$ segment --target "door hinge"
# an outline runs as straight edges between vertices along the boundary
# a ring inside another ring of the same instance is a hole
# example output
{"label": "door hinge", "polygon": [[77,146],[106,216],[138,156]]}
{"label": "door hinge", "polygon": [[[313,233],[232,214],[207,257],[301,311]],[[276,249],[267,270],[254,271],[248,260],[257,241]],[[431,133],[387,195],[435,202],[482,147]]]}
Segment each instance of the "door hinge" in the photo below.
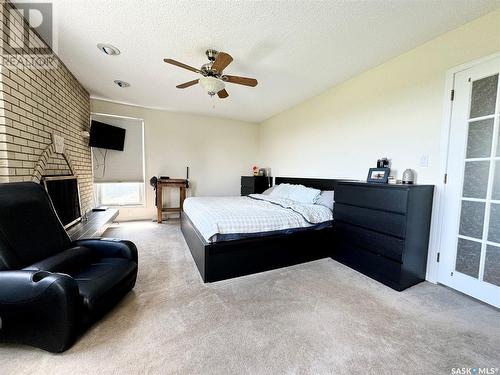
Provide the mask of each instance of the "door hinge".
{"label": "door hinge", "polygon": [[450,100],[453,101],[454,99],[454,94],[455,92],[453,88],[451,91],[451,95]]}
{"label": "door hinge", "polygon": [[447,184],[447,174],[445,174],[444,177],[444,184]]}
{"label": "door hinge", "polygon": [[437,255],[437,261],[439,264],[440,260],[440,252],[438,252]]}

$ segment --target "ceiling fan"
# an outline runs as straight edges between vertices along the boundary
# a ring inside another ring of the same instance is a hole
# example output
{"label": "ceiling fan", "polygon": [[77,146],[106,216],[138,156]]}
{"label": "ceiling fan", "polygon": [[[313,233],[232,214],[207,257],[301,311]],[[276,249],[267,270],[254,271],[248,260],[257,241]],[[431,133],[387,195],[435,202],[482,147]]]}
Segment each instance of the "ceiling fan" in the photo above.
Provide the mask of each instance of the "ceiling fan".
{"label": "ceiling fan", "polygon": [[223,71],[234,59],[228,54],[224,52],[219,52],[210,48],[206,52],[209,62],[201,66],[201,68],[197,69],[172,59],[164,59],[164,62],[192,71],[202,75],[199,79],[194,80],[177,85],[176,87],[182,89],[192,86],[199,83],[210,96],[217,94],[220,99],[227,98],[229,95],[225,88],[225,82],[254,87],[258,84],[256,79],[223,74]]}

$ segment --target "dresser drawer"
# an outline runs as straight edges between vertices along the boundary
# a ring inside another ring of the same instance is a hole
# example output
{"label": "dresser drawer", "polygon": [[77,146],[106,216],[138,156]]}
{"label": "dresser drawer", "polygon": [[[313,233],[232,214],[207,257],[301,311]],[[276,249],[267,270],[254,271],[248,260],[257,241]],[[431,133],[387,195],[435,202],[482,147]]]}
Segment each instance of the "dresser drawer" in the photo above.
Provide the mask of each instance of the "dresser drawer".
{"label": "dresser drawer", "polygon": [[339,240],[345,242],[369,251],[375,253],[382,255],[398,262],[402,264],[402,259],[404,246],[404,242],[402,239],[348,224],[335,221],[335,232]]}
{"label": "dresser drawer", "polygon": [[400,283],[401,277],[401,264],[392,260],[386,258],[380,255],[375,254],[350,244],[339,241],[335,250],[334,259],[364,274],[397,290],[403,289]]}
{"label": "dresser drawer", "polygon": [[334,220],[359,226],[402,238],[405,238],[405,229],[406,217],[403,215],[384,211],[380,211],[341,204],[336,201],[334,207]]}
{"label": "dresser drawer", "polygon": [[245,196],[250,194],[254,194],[254,189],[252,188],[242,186],[241,189],[241,196]]}
{"label": "dresser drawer", "polygon": [[352,184],[339,184],[335,191],[335,201],[340,203],[363,207],[401,213],[405,213],[407,204],[408,190],[404,188],[382,186],[378,187],[373,184],[366,186]]}
{"label": "dresser drawer", "polygon": [[263,176],[241,176],[241,188],[245,190],[246,194],[254,193],[256,194],[260,194],[270,187],[272,184],[271,178]]}
{"label": "dresser drawer", "polygon": [[243,187],[254,188],[257,180],[255,177],[249,176],[242,176],[241,179],[241,186]]}

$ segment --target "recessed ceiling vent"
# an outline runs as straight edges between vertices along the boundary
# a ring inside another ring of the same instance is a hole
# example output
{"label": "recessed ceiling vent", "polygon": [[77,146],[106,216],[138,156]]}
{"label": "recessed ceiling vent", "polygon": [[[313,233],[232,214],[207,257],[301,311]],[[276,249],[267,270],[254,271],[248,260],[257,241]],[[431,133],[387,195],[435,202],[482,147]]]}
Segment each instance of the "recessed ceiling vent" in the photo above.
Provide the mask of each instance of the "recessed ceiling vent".
{"label": "recessed ceiling vent", "polygon": [[97,43],[97,48],[101,51],[107,55],[115,56],[120,54],[120,50],[116,47],[110,44],[99,43],[98,45]]}

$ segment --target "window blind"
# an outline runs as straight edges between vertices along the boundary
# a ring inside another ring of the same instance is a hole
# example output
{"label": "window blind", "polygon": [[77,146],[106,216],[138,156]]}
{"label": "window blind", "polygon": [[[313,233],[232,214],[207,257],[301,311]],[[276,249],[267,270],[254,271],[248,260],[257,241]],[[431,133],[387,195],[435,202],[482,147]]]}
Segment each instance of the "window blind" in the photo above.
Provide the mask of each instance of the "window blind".
{"label": "window blind", "polygon": [[98,148],[92,148],[94,183],[140,182],[144,182],[144,152],[143,129],[143,120],[94,114],[90,117],[94,120],[125,129],[126,131],[123,151],[109,150]]}

